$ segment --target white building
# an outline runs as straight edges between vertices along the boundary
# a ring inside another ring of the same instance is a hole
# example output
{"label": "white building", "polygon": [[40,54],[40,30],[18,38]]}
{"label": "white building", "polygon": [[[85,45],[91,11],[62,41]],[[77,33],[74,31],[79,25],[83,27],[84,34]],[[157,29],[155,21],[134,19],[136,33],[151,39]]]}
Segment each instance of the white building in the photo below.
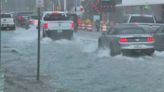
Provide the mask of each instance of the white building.
{"label": "white building", "polygon": [[[118,6],[120,6],[124,8],[124,10],[125,14],[130,13],[142,13],[140,12],[148,14],[152,14],[156,17],[158,21],[164,21],[164,0],[122,0],[122,4]],[[144,7],[147,7],[147,9],[144,9]]]}

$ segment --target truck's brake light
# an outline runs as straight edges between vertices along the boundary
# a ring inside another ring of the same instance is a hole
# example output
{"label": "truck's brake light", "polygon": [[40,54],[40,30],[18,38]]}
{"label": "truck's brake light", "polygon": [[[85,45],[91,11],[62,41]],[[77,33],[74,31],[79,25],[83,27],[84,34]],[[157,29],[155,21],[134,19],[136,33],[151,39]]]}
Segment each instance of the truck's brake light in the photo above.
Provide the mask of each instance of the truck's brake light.
{"label": "truck's brake light", "polygon": [[53,15],[58,15],[60,13],[56,11],[51,14]]}
{"label": "truck's brake light", "polygon": [[73,21],[71,24],[72,29],[73,27],[74,29],[75,24]]}
{"label": "truck's brake light", "polygon": [[43,26],[44,29],[48,29],[48,22],[45,22]]}

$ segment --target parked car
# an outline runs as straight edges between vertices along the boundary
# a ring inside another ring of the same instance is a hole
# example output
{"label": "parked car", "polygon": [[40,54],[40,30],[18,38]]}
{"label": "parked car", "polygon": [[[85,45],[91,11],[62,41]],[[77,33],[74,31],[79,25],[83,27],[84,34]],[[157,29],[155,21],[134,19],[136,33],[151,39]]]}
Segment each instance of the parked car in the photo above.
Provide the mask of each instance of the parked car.
{"label": "parked car", "polygon": [[99,47],[102,46],[104,45],[102,44],[106,44],[106,48],[107,46],[110,50],[111,57],[112,56],[113,56],[123,53],[121,54],[126,54],[132,52],[136,52],[143,53],[148,55],[152,55],[153,54],[155,50],[154,45],[155,40],[153,35],[146,32],[144,28],[139,26],[133,25],[117,25],[109,32],[110,33],[104,36],[103,34],[101,37],[100,37],[98,41],[99,41]]}
{"label": "parked car", "polygon": [[37,28],[38,24],[38,16],[36,15],[32,15],[34,16],[30,16],[30,24],[36,26]]}
{"label": "parked car", "polygon": [[14,14],[14,18],[17,26],[25,28],[29,28],[30,22],[30,16],[34,13],[30,12],[17,12]]}
{"label": "parked car", "polygon": [[14,30],[16,29],[14,19],[12,14],[8,13],[3,13],[0,15],[1,17],[1,29],[3,30],[7,29]]}
{"label": "parked car", "polygon": [[43,38],[44,37],[49,37],[53,39],[57,39],[64,38],[71,39],[73,38],[74,24],[74,23],[70,18],[67,13],[60,11],[51,11],[47,12],[44,12],[43,15],[41,22],[42,21]]}

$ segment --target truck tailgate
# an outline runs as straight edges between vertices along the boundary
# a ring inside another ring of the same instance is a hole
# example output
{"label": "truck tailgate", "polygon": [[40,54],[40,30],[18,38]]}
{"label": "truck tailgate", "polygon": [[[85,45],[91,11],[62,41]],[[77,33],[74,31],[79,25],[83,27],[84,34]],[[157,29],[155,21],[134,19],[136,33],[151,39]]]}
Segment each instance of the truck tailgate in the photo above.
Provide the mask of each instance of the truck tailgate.
{"label": "truck tailgate", "polygon": [[51,30],[72,30],[73,29],[72,26],[72,21],[48,21],[48,29]]}
{"label": "truck tailgate", "polygon": [[2,24],[13,24],[13,19],[11,18],[2,18],[1,21]]}

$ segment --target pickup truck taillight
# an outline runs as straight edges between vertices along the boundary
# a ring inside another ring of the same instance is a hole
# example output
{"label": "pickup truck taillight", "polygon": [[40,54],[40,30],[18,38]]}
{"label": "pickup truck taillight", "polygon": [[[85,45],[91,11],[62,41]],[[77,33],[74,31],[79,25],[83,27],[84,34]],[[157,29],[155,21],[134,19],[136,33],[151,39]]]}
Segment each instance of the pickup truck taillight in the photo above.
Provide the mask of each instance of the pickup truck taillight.
{"label": "pickup truck taillight", "polygon": [[147,37],[147,42],[154,42],[154,37]]}
{"label": "pickup truck taillight", "polygon": [[75,24],[73,21],[71,24],[72,29],[73,27],[74,29]]}
{"label": "pickup truck taillight", "polygon": [[48,23],[46,23],[48,22],[44,23],[43,27],[44,29],[48,29]]}

